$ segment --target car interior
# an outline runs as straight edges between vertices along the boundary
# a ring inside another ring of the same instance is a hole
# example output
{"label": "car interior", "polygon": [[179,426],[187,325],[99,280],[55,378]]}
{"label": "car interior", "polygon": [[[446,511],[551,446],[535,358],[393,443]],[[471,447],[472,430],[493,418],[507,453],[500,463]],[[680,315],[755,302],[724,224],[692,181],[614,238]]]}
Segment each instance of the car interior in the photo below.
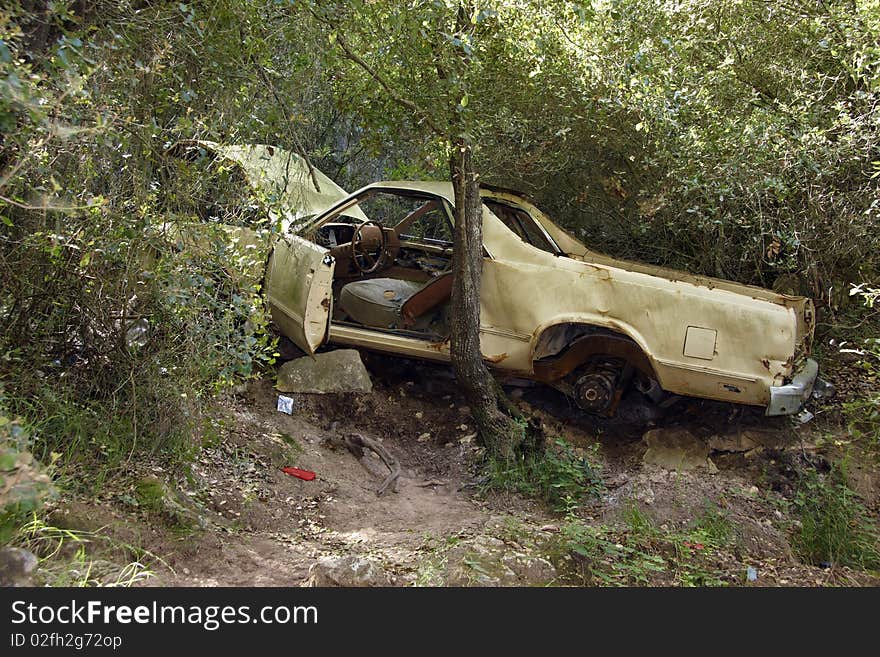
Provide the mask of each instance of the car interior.
{"label": "car interior", "polygon": [[342,214],[349,206],[341,209],[315,231],[313,241],[329,250],[336,261],[333,289],[334,299],[333,322],[412,334],[424,339],[441,340],[448,335],[447,314],[451,291],[452,226],[448,208],[438,198],[412,192],[369,190],[358,199],[357,205],[369,219],[364,221]]}
{"label": "car interior", "polygon": [[[413,191],[372,189],[358,197],[356,204],[368,219],[360,220],[350,216],[353,204],[345,204],[315,230],[313,240],[328,249],[336,261],[333,289],[334,299],[333,322],[397,332],[437,341],[448,337],[447,316],[452,287],[451,265],[453,241],[450,208],[438,198]],[[526,243],[553,254],[562,253],[545,232],[521,209],[499,201],[484,199],[484,203],[511,230]]]}

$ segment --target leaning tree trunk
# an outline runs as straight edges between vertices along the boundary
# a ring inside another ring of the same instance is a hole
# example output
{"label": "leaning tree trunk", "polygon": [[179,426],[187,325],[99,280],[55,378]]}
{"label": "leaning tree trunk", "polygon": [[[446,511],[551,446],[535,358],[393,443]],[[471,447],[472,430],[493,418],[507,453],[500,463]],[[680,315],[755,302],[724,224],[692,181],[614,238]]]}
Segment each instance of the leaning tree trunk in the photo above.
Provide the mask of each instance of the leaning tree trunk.
{"label": "leaning tree trunk", "polygon": [[491,456],[510,458],[522,448],[525,437],[523,425],[517,423],[504,411],[506,399],[482,359],[479,334],[480,314],[480,290],[483,258],[482,235],[482,205],[477,174],[473,169],[471,146],[462,141],[455,145],[450,160],[450,166],[455,196],[455,215],[453,261],[453,278],[451,320],[451,356],[456,376],[473,415],[481,441]]}

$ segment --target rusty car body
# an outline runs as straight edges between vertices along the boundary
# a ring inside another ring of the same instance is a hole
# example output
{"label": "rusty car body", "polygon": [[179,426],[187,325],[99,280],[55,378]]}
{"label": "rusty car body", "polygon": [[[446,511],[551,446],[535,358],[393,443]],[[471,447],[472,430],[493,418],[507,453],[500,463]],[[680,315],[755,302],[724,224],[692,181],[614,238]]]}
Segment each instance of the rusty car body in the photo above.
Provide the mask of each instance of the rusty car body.
{"label": "rusty car body", "polygon": [[[796,414],[813,391],[819,367],[809,356],[816,315],[811,300],[737,283],[611,258],[593,251],[556,224],[527,198],[512,191],[487,186],[482,189],[484,246],[480,320],[481,351],[487,364],[500,375],[538,381],[560,389],[585,411],[612,416],[625,390],[634,390],[656,402],[671,394],[760,406],[769,415]],[[449,361],[448,317],[451,286],[453,190],[449,182],[377,181],[349,195],[322,174],[320,194],[314,191],[314,175],[297,156],[266,146],[224,147],[202,141],[198,144],[245,168],[256,187],[270,181],[284,193],[274,212],[281,230],[261,235],[244,227],[235,229],[242,244],[260,245],[266,257],[252,275],[261,277],[271,316],[281,333],[310,355],[327,343],[435,361]]]}

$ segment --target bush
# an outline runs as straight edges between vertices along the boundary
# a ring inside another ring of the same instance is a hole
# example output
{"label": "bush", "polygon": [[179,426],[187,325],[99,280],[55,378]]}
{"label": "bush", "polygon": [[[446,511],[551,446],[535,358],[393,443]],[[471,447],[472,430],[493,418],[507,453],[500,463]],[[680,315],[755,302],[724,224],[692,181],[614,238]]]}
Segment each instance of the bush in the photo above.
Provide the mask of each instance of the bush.
{"label": "bush", "polygon": [[0,546],[5,545],[15,534],[18,528],[25,523],[28,516],[38,510],[54,490],[50,478],[43,467],[34,460],[28,449],[30,445],[30,435],[20,422],[11,419],[0,412]]}
{"label": "bush", "polygon": [[574,514],[569,514],[561,529],[559,541],[564,552],[574,557],[574,578],[584,584],[606,586],[659,585],[707,586],[725,586],[731,581],[731,573],[723,571],[739,568],[728,548],[733,538],[733,530],[726,515],[714,505],[708,504],[705,512],[686,529],[669,528],[665,525],[657,526],[651,516],[640,509],[633,500],[622,515],[623,524],[616,526],[586,524]]}
{"label": "bush", "polygon": [[[552,97],[565,100],[566,118],[545,110],[535,101],[526,135],[511,129],[511,139],[494,138],[485,145],[486,170],[507,159],[500,183],[530,191],[544,207],[597,251],[690,269],[697,272],[812,296],[834,305],[845,301],[848,283],[878,269],[880,234],[876,229],[880,207],[876,180],[880,145],[877,50],[880,17],[876,3],[821,2],[768,3],[763,0],[744,0],[724,7],[702,0],[662,3],[652,0],[628,0],[594,5],[586,15],[571,15],[567,33],[589,56],[574,57],[568,82],[556,81]],[[542,143],[541,134],[551,133],[548,122],[565,123],[567,128]],[[543,71],[535,80],[550,79]]]}
{"label": "bush", "polygon": [[577,451],[563,439],[557,439],[554,444],[548,447],[542,452],[519,457],[511,460],[493,459],[488,464],[488,487],[508,491],[514,491],[543,500],[559,511],[567,510],[589,497],[598,497],[603,487],[598,466],[590,462],[586,455]]}
{"label": "bush", "polygon": [[0,273],[8,283],[0,294],[0,377],[5,383],[10,409],[39,428],[36,448],[41,459],[53,452],[85,458],[97,457],[112,462],[137,450],[179,452],[192,446],[192,432],[199,426],[201,404],[218,388],[257,374],[261,366],[273,362],[274,347],[258,286],[244,285],[237,274],[244,258],[223,235],[212,235],[198,252],[179,251],[174,243],[151,237],[149,227],[159,215],[158,208],[133,218],[113,209],[100,209],[81,216],[67,216],[57,233],[38,230],[45,219],[28,212],[15,213],[14,227],[0,234]]}
{"label": "bush", "polygon": [[864,569],[880,569],[880,530],[875,519],[868,512],[856,494],[846,485],[843,471],[838,466],[825,475],[821,475],[812,469],[802,473],[793,504],[800,524],[794,535],[793,545],[797,553],[808,562],[816,565],[827,563]]}
{"label": "bush", "polygon": [[[859,357],[856,364],[861,373],[861,378],[873,388],[862,394],[849,397],[842,405],[849,432],[857,438],[866,438],[869,445],[875,448],[880,448],[880,392],[877,387],[880,380],[880,338],[877,334],[880,329],[880,324],[875,319],[873,326],[869,324],[866,330],[871,332],[870,336],[861,338],[860,349],[855,350]],[[880,289],[866,286],[862,284],[852,288],[850,294],[861,298],[868,312],[876,311],[874,307],[880,296]],[[865,318],[860,324],[864,324]]]}

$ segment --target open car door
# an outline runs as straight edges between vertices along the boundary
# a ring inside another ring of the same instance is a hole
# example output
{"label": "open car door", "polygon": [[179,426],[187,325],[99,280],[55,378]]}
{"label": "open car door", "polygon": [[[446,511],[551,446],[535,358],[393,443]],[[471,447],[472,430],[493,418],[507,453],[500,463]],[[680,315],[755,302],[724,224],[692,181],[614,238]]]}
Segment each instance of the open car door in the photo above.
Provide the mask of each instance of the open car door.
{"label": "open car door", "polygon": [[296,235],[287,235],[278,241],[271,255],[266,282],[268,299],[273,321],[278,325],[282,333],[287,336],[301,349],[311,355],[327,338],[332,303],[332,284],[335,266],[335,260],[327,250]]}

